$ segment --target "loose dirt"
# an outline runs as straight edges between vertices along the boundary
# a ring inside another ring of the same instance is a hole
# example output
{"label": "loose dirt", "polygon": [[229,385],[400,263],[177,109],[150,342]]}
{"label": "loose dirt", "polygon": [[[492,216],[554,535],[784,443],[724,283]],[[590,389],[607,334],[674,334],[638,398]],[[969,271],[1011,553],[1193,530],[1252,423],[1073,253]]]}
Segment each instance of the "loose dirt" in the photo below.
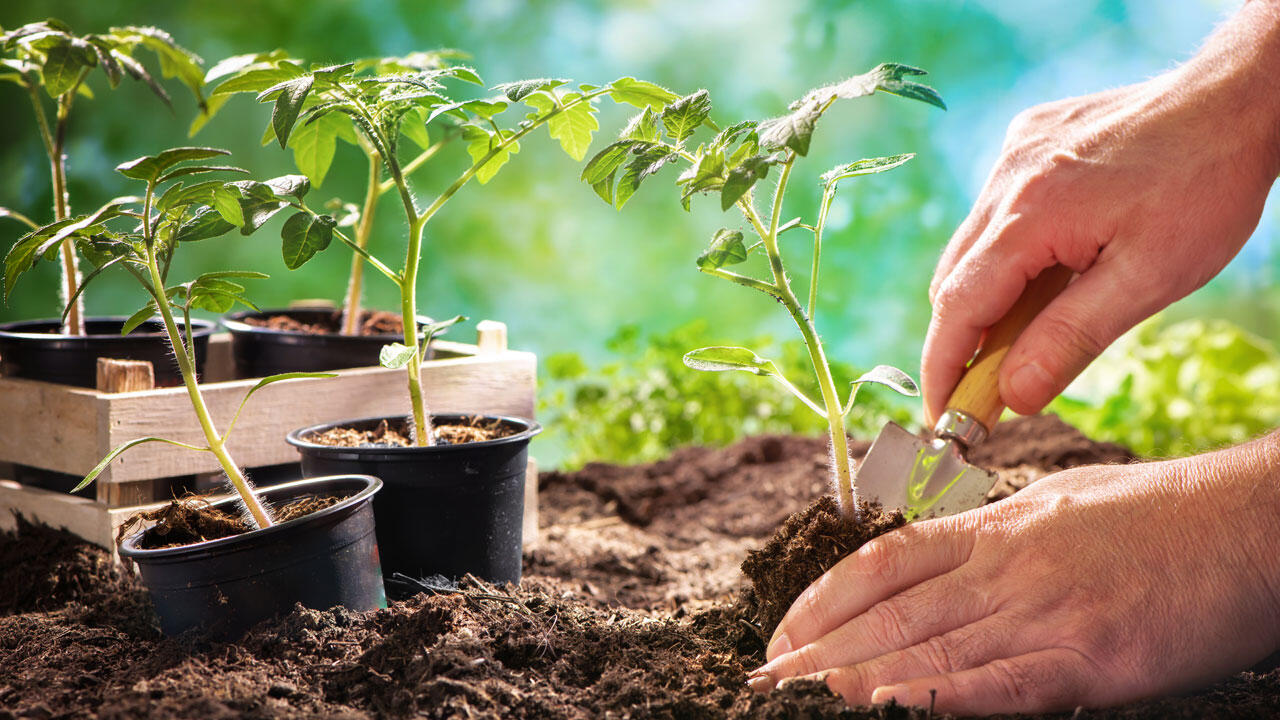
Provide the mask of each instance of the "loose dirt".
{"label": "loose dirt", "polygon": [[[117,542],[131,534],[137,527],[150,525],[138,545],[141,549],[159,549],[193,544],[249,532],[251,527],[242,516],[211,505],[205,498],[197,496],[178,498],[159,508],[138,514],[122,524],[117,533]],[[332,506],[342,501],[346,497],[335,496],[317,497],[313,496],[300,499],[272,509],[272,516],[276,522],[286,522]]]}
{"label": "loose dirt", "polygon": [[[337,310],[315,322],[305,322],[287,314],[274,315],[263,318],[257,317],[249,317],[242,320],[245,324],[268,329],[319,335],[339,334],[341,328],[342,314],[340,310]],[[386,335],[402,336],[403,332],[403,324],[399,315],[391,312],[366,310],[361,312],[357,335],[363,336]]]}
{"label": "loose dirt", "polygon": [[[538,546],[526,553],[526,580],[518,590],[465,581],[459,593],[421,595],[372,613],[301,609],[259,625],[236,643],[217,643],[198,637],[161,638],[139,586],[104,563],[105,555],[46,529],[24,526],[0,540],[0,717],[312,718],[445,717],[500,718],[925,718],[927,713],[900,708],[848,709],[821,684],[796,684],[767,695],[751,694],[744,676],[762,660],[763,646],[756,623],[736,602],[745,582],[737,567],[750,550],[760,547],[787,517],[825,492],[826,449],[823,440],[759,436],[722,450],[686,449],[659,463],[631,468],[595,464],[575,473],[545,473],[540,484],[543,527]],[[1012,422],[996,431],[984,461],[1016,488],[1055,467],[1131,457],[1117,447],[1095,445],[1051,418]],[[1280,675],[1244,673],[1199,694],[1074,714],[1079,718],[1265,718],[1280,714]],[[39,584],[38,595],[4,595],[12,586]]]}
{"label": "loose dirt", "polygon": [[[409,422],[405,420],[389,421],[384,419],[374,429],[364,430],[347,427],[334,427],[318,433],[313,433],[305,437],[306,441],[321,445],[339,447],[409,447],[413,445]],[[514,435],[518,429],[498,420],[488,421],[481,417],[476,417],[466,424],[432,424],[432,431],[437,444],[460,444],[497,439]]]}

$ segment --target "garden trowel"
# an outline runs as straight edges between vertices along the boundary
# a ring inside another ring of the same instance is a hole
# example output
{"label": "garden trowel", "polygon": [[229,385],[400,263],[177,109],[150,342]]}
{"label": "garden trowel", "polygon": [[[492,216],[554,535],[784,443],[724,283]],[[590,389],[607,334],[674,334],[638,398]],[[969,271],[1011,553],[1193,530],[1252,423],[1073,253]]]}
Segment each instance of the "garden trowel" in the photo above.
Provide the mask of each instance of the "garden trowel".
{"label": "garden trowel", "polygon": [[1012,310],[987,331],[980,351],[970,363],[948,401],[930,439],[919,437],[890,421],[872,444],[854,479],[860,495],[888,510],[899,509],[909,518],[950,515],[980,506],[997,478],[994,473],[967,463],[963,455],[984,441],[1005,407],[998,388],[998,370],[1009,348],[1034,317],[1065,288],[1073,273],[1069,268],[1057,264],[1030,281]]}

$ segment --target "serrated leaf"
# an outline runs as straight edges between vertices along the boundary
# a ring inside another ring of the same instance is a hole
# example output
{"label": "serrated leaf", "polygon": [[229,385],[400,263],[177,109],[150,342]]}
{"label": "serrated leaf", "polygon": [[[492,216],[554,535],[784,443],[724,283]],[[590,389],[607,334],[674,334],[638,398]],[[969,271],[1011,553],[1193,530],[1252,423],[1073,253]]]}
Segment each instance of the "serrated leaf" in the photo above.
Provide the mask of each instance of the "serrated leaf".
{"label": "serrated leaf", "polygon": [[511,102],[520,102],[533,93],[552,89],[570,82],[568,79],[537,78],[500,84],[490,88],[496,92],[502,92]]}
{"label": "serrated leaf", "polygon": [[849,99],[870,95],[877,90],[925,102],[945,110],[946,105],[936,91],[931,87],[906,79],[907,77],[927,75],[926,71],[915,67],[896,63],[883,63],[866,73],[852,77],[835,85],[813,91],[815,93],[831,93],[840,98]]}
{"label": "serrated leaf", "polygon": [[777,368],[772,361],[760,357],[746,348],[738,347],[717,346],[698,349],[686,353],[683,357],[684,365],[697,370],[714,372],[727,371],[741,371],[762,376],[777,375]]}
{"label": "serrated leaf", "polygon": [[272,128],[282,148],[286,147],[287,140],[304,102],[311,89],[314,79],[313,75],[304,75],[281,86],[279,95],[276,99],[272,115]]}
{"label": "serrated leaf", "polygon": [[613,175],[615,171],[627,161],[632,149],[637,146],[637,141],[631,140],[621,140],[607,146],[598,153],[587,163],[582,172],[581,179],[585,182],[594,185]]}
{"label": "serrated leaf", "polygon": [[328,215],[314,217],[304,212],[299,212],[290,217],[284,224],[281,231],[283,256],[286,266],[292,270],[301,266],[317,253],[328,247],[332,239],[335,220]]}
{"label": "serrated leaf", "polygon": [[343,131],[350,132],[350,120],[344,115],[337,113],[329,113],[313,121],[307,122],[296,128],[291,135],[289,143],[293,150],[295,164],[301,173],[309,178],[317,186],[322,184],[330,167],[336,151],[336,139]]}
{"label": "serrated leaf", "polygon": [[714,234],[711,244],[697,259],[697,266],[704,270],[713,269],[745,262],[748,257],[748,251],[743,241],[743,232],[722,228]]}
{"label": "serrated leaf", "polygon": [[726,128],[720,131],[712,140],[711,145],[726,148],[738,139],[742,135],[755,129],[758,124],[754,121],[742,121]]}
{"label": "serrated leaf", "polygon": [[209,159],[215,157],[229,155],[229,151],[205,147],[180,147],[166,150],[153,156],[145,156],[118,165],[116,170],[127,177],[152,183],[167,169],[181,162]]}
{"label": "serrated leaf", "polygon": [[743,160],[735,167],[728,170],[721,192],[721,204],[723,212],[729,210],[756,182],[767,177],[770,165],[775,161],[773,155],[756,155]]}
{"label": "serrated leaf", "polygon": [[696,129],[708,118],[711,110],[711,103],[708,91],[703,89],[673,102],[662,109],[661,118],[666,134],[678,142],[682,142],[693,134]]}
{"label": "serrated leaf", "polygon": [[176,232],[173,238],[174,242],[192,242],[222,236],[236,227],[228,221],[214,208],[206,207],[196,213],[193,217],[182,224]]}
{"label": "serrated leaf", "polygon": [[780,150],[788,147],[801,157],[807,154],[816,122],[824,111],[824,103],[814,99],[807,99],[789,114],[761,122],[757,127],[757,131],[760,147],[769,150]]}
{"label": "serrated leaf", "polygon": [[622,77],[609,85],[611,98],[616,102],[630,104],[637,107],[650,109],[654,111],[661,111],[670,103],[680,97],[676,93],[650,82],[636,79],[632,77]]}
{"label": "serrated leaf", "polygon": [[36,251],[45,240],[55,232],[76,222],[76,218],[69,218],[42,227],[23,235],[8,250],[4,259],[4,294],[7,301],[19,276],[34,266],[41,254]]}
{"label": "serrated leaf", "polygon": [[400,369],[405,367],[412,361],[415,351],[415,349],[400,343],[391,343],[380,348],[379,361],[381,366],[391,369]]}
{"label": "serrated leaf", "polygon": [[[564,108],[546,121],[550,136],[559,141],[564,151],[577,161],[582,161],[590,145],[594,132],[600,127],[594,115],[596,108],[587,100]],[[541,118],[555,109],[555,103],[544,95],[531,95],[525,99],[525,103],[537,109]]]}
{"label": "serrated leaf", "polygon": [[826,186],[845,178],[882,172],[892,169],[904,164],[915,157],[914,153],[858,160],[856,162],[838,166],[820,176],[822,181]]}
{"label": "serrated leaf", "polygon": [[669,162],[678,157],[676,153],[664,146],[655,146],[637,153],[632,160],[628,163],[615,191],[613,201],[616,208],[621,209],[634,194],[645,179],[659,171]]}
{"label": "serrated leaf", "polygon": [[495,133],[491,133],[481,128],[469,125],[464,127],[463,139],[470,140],[467,149],[474,163],[479,164],[475,177],[482,184],[486,184],[509,160],[511,155],[519,152],[519,142],[511,143],[490,157],[485,160],[493,148],[498,146],[501,141]]}
{"label": "serrated leaf", "polygon": [[259,93],[282,82],[301,77],[305,72],[293,64],[282,64],[275,67],[250,70],[238,75],[228,78],[212,90],[211,97],[247,92]]}
{"label": "serrated leaf", "polygon": [[658,142],[660,139],[658,125],[658,116],[651,107],[646,106],[642,111],[631,118],[620,134],[620,139],[650,142]]}

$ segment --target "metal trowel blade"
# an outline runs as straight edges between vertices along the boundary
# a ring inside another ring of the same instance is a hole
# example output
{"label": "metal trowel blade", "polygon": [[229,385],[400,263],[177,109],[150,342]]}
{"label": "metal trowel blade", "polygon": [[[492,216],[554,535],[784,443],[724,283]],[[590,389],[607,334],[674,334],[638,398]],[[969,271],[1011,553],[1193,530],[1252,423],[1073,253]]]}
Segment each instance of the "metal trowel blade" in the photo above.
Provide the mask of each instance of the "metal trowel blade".
{"label": "metal trowel blade", "polygon": [[980,506],[997,479],[995,474],[966,462],[961,453],[962,445],[950,439],[924,440],[890,421],[873,443],[856,473],[855,483],[860,495],[888,510],[899,509],[909,518],[950,515]]}

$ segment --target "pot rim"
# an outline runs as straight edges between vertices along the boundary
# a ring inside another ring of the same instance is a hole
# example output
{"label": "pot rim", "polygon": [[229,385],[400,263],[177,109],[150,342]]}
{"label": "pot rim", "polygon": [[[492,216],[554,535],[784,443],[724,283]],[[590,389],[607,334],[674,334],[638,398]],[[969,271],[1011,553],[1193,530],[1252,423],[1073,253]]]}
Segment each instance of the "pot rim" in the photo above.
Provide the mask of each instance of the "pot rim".
{"label": "pot rim", "polygon": [[[356,340],[364,339],[369,340],[389,338],[403,340],[402,333],[383,333],[372,335],[347,336],[335,334],[320,335],[299,331],[255,326],[243,322],[243,318],[253,316],[268,317],[278,315],[287,315],[300,312],[335,312],[327,309],[307,308],[275,308],[256,311],[242,311],[222,316],[218,320],[224,328],[234,333],[332,338],[341,337]],[[434,321],[425,315],[417,315],[420,326]]]}
{"label": "pot rim", "polygon": [[[114,340],[125,341],[145,337],[166,337],[162,324],[158,332],[138,333],[134,332],[124,335],[118,333],[74,335],[60,333],[30,332],[10,329],[26,325],[39,325],[52,323],[61,324],[61,320],[57,318],[43,318],[0,323],[0,337],[9,339],[38,340]],[[210,336],[218,330],[217,321],[199,318],[191,318],[194,337]],[[125,316],[112,315],[108,316],[92,316],[85,318],[86,322],[116,322],[122,325],[130,318]],[[160,320],[150,319],[143,322],[153,322],[159,324]]]}
{"label": "pot rim", "polygon": [[[341,474],[307,478],[256,488],[256,494],[262,495],[268,492],[287,491],[303,486],[318,485],[326,481],[352,479],[363,480],[367,483],[362,490],[338,503],[315,512],[261,529],[256,529],[235,535],[175,547],[148,549],[136,547],[137,543],[149,528],[140,530],[126,537],[120,544],[118,550],[120,555],[136,560],[160,562],[168,560],[183,560],[185,555],[203,552],[215,552],[228,547],[288,531],[302,524],[316,521],[342,512],[372,497],[383,485],[382,481],[374,476],[358,474]],[[209,503],[214,507],[235,503],[239,496],[234,495]]]}
{"label": "pot rim", "polygon": [[338,454],[365,453],[407,457],[416,454],[463,452],[530,440],[544,429],[537,421],[517,416],[480,413],[441,413],[431,415],[432,420],[455,418],[482,418],[486,420],[497,420],[524,428],[518,433],[500,438],[458,444],[400,447],[348,447],[323,445],[303,439],[303,435],[341,426],[404,419],[404,415],[379,416],[331,421],[293,430],[285,438],[287,442],[299,449],[321,454]]}

